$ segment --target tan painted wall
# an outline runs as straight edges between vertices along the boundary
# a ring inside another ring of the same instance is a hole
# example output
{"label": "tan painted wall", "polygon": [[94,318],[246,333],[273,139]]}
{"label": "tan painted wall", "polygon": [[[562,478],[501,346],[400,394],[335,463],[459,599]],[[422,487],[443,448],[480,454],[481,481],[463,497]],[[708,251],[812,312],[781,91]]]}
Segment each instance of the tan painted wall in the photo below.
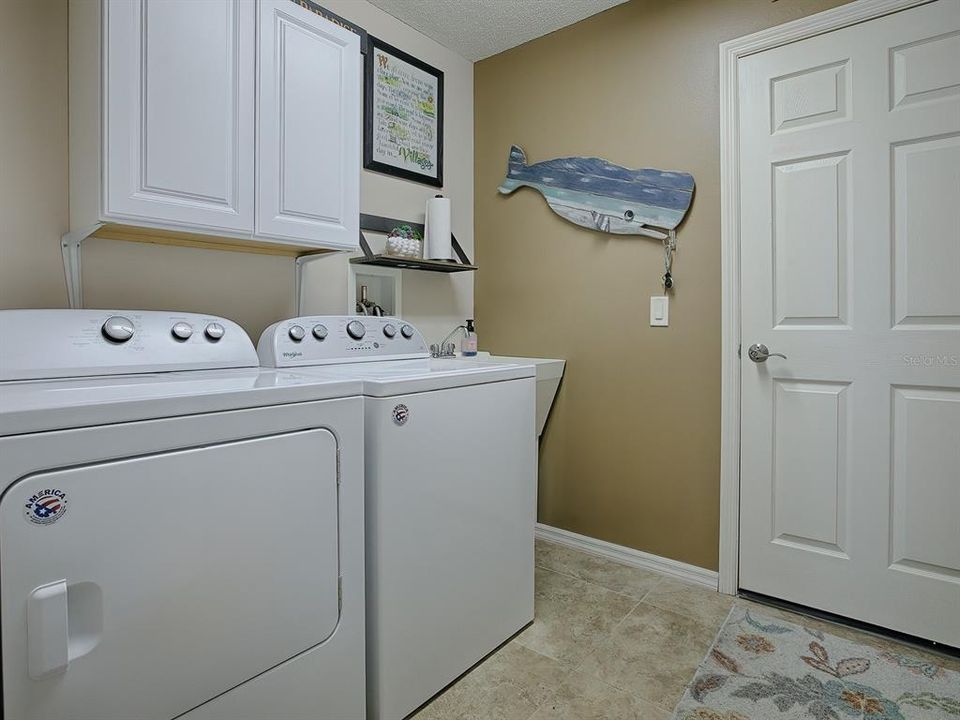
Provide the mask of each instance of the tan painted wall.
{"label": "tan painted wall", "polygon": [[31,306],[37,307],[60,306],[66,299],[58,239],[68,224],[67,77],[67,19],[64,13],[67,2],[36,3],[25,0],[1,0],[0,5],[0,307]]}
{"label": "tan painted wall", "polygon": [[[843,3],[836,0],[635,0],[475,65],[475,131],[477,273],[476,308],[481,347],[498,353],[567,358],[566,375],[542,443],[539,513],[540,522],[711,569],[717,569],[719,516],[720,376],[719,101],[718,43]],[[506,198],[497,194],[511,142],[523,146],[531,162],[573,155],[597,155],[629,167],[647,166],[691,172],[697,180],[696,200],[679,234],[669,328],[649,328],[649,296],[662,293],[663,251],[658,240],[607,236],[577,227],[556,216],[537,192],[525,188]]]}
{"label": "tan painted wall", "polygon": [[[68,229],[68,123],[67,0],[0,0],[0,291],[0,307],[65,307],[66,292],[59,246],[60,235]],[[256,340],[265,325],[293,313],[293,262],[287,258],[92,239],[83,248],[84,298],[86,307],[157,308],[222,314],[241,323]],[[453,200],[455,232],[470,253],[473,247],[473,64],[362,0],[324,0],[324,6],[368,29],[372,33],[445,71],[445,193]],[[456,277],[404,271],[404,314],[434,340],[473,312],[473,283],[470,275]],[[361,210],[365,212],[422,221],[424,202],[436,192],[434,188],[364,171],[361,180]],[[343,255],[314,262],[306,274],[304,313],[345,313],[347,304],[347,260]]]}

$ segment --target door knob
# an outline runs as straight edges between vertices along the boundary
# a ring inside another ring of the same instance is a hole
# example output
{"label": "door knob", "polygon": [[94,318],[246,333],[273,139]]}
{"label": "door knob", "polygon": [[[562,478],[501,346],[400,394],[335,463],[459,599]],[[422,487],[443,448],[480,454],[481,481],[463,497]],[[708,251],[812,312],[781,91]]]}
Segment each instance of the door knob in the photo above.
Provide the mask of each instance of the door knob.
{"label": "door knob", "polygon": [[787,356],[781,353],[771,353],[765,344],[752,344],[748,350],[748,356],[754,363],[761,363],[766,361],[770,357],[776,356],[787,360]]}

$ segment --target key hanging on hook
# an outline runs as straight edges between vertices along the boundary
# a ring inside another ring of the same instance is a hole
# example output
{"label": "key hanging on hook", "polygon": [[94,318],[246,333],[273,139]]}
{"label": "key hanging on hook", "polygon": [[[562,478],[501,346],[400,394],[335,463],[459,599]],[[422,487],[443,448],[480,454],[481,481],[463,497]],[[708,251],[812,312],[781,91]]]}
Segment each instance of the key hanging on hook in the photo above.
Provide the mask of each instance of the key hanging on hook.
{"label": "key hanging on hook", "polygon": [[669,290],[673,288],[674,282],[672,275],[672,270],[673,254],[676,248],[676,231],[670,230],[668,236],[663,240],[664,248],[664,273],[661,280],[665,290]]}

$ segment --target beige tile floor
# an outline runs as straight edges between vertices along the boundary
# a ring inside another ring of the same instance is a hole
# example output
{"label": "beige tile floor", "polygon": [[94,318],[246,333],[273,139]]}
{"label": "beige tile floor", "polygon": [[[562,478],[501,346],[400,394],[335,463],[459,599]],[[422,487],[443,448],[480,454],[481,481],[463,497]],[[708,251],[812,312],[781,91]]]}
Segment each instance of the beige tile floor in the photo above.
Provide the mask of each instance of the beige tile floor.
{"label": "beige tile floor", "polygon": [[[418,720],[667,720],[734,603],[752,606],[748,601],[721,595],[709,589],[542,541],[536,541],[536,618],[533,624],[470,671],[415,715]],[[878,646],[898,645],[898,652],[929,657],[921,650],[849,628],[810,618],[801,621],[844,637]],[[799,615],[764,607],[761,612],[798,621]],[[959,660],[937,656],[935,662],[960,671]]]}

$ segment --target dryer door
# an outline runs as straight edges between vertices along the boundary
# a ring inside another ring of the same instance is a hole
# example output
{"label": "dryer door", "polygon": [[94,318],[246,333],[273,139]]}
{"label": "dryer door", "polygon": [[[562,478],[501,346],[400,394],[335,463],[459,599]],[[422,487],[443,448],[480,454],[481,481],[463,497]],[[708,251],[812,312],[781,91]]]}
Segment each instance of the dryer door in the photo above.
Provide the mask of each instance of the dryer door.
{"label": "dryer door", "polygon": [[337,448],[334,436],[327,430],[313,429],[32,474],[10,487],[0,503],[0,545],[5,711],[19,720],[173,718],[327,639],[335,630],[339,617],[338,580],[339,574]]}

